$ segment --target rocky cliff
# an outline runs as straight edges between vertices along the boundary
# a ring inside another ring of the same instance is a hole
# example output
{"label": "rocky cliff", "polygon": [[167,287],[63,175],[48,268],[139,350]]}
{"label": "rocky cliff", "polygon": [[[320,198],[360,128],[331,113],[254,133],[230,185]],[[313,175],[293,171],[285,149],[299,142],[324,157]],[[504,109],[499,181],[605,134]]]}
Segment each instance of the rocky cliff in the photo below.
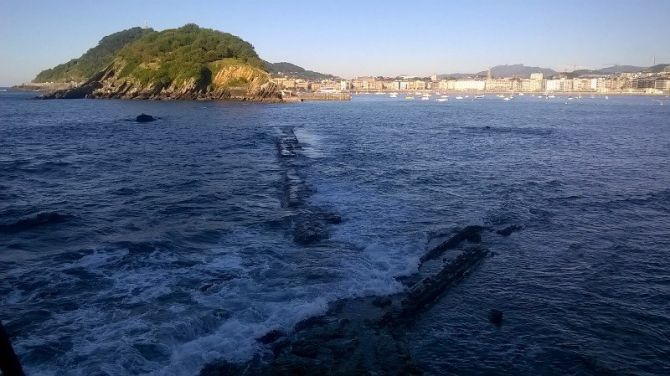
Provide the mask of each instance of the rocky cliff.
{"label": "rocky cliff", "polygon": [[135,77],[122,74],[126,63],[122,61],[116,61],[110,66],[94,75],[82,84],[72,89],[60,90],[44,96],[45,99],[65,99],[88,98],[123,99],[178,100],[233,100],[267,102],[282,102],[281,90],[270,79],[267,73],[259,69],[246,64],[217,64],[219,69],[212,73],[213,78],[209,80],[200,80],[194,77],[179,79],[170,82],[154,81],[143,81]]}

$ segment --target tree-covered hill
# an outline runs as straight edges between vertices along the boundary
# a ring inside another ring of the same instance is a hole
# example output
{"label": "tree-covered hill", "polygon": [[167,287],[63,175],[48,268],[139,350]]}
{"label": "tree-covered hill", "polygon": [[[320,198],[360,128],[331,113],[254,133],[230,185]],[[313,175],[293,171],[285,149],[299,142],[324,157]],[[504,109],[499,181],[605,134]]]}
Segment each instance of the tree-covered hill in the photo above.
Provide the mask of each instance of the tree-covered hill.
{"label": "tree-covered hill", "polygon": [[79,86],[72,89],[54,93],[51,97],[62,98],[126,98],[149,99],[222,99],[281,100],[281,93],[271,81],[263,62],[258,56],[251,44],[231,34],[201,27],[194,24],[188,24],[180,28],[158,31],[141,29],[142,35],[119,48],[112,56],[99,63]]}
{"label": "tree-covered hill", "polygon": [[201,28],[194,24],[189,24],[179,28],[150,33],[121,49],[118,54],[117,59],[123,62],[123,67],[119,75],[122,77],[131,76],[143,82],[154,82],[166,85],[178,80],[183,80],[193,78],[202,83],[210,83],[212,78],[212,65],[225,59],[234,59],[240,63],[249,65],[256,68],[263,69],[263,64],[251,44],[234,35],[205,28]]}
{"label": "tree-covered hill", "polygon": [[338,77],[329,74],[325,74],[309,70],[294,64],[286,62],[272,63],[268,62],[264,62],[266,68],[273,76],[284,77],[288,77],[311,80],[319,80],[334,79]]}
{"label": "tree-covered hill", "polygon": [[101,39],[97,46],[90,49],[80,57],[74,59],[50,69],[45,70],[39,73],[33,81],[37,83],[44,82],[68,82],[72,81],[79,82],[86,80],[95,73],[104,69],[110,64],[118,52],[128,44],[135,41],[145,35],[154,32],[152,29],[145,29],[138,27],[130,28],[107,36]]}

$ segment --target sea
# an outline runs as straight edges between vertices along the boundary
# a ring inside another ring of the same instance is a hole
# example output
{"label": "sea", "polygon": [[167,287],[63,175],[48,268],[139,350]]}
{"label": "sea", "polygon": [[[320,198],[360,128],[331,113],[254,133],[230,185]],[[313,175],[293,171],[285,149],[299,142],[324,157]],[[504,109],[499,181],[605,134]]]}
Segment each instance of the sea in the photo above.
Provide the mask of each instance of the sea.
{"label": "sea", "polygon": [[[347,298],[392,294],[403,291],[401,277],[413,274],[432,236],[470,225],[521,226],[523,230],[484,244],[494,254],[406,328],[404,335],[415,363],[428,375],[485,374],[670,375],[670,97],[584,96],[580,98],[519,96],[507,101],[495,96],[418,100],[375,95],[354,96],[351,102],[314,102],[279,104],[185,101],[84,100],[36,100],[33,93],[0,91],[0,316],[28,375],[196,375],[206,363],[222,359],[233,362],[247,362],[261,350],[257,338],[274,329],[289,331],[299,321],[326,312],[330,303]],[[339,214],[343,223],[330,226],[330,237],[307,245],[295,244],[288,223],[298,212],[282,202],[286,170],[277,154],[276,138],[290,128],[302,144],[305,161],[298,173],[310,189],[309,204]],[[486,319],[491,308],[504,312],[503,325],[495,326]],[[134,122],[140,112],[158,117],[153,123]]]}

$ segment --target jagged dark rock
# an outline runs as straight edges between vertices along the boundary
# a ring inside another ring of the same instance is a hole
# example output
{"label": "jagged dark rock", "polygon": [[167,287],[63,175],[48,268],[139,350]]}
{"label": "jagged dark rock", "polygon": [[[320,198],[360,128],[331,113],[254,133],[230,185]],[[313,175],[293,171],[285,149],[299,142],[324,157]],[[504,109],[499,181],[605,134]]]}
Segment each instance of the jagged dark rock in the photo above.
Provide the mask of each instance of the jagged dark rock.
{"label": "jagged dark rock", "polygon": [[278,339],[286,336],[286,333],[280,330],[275,329],[258,338],[257,337],[257,341],[263,344],[269,344],[274,342],[278,340]]}
{"label": "jagged dark rock", "polygon": [[494,324],[498,326],[502,325],[503,317],[503,312],[499,310],[495,309],[491,309],[489,312],[489,321]]}
{"label": "jagged dark rock", "polygon": [[136,117],[136,122],[142,123],[155,121],[157,119],[152,116],[147,114],[142,113]]}
{"label": "jagged dark rock", "polygon": [[300,218],[295,224],[293,233],[294,241],[299,244],[306,245],[329,238],[329,232],[325,223],[311,216],[306,218]]}
{"label": "jagged dark rock", "polygon": [[496,233],[502,236],[508,236],[515,232],[520,231],[524,228],[523,227],[519,225],[513,225],[506,227],[507,228],[497,230]]}
{"label": "jagged dark rock", "polygon": [[22,367],[18,358],[11,344],[9,334],[5,330],[5,329],[0,321],[0,370],[4,375],[13,376],[20,376],[24,375]]}
{"label": "jagged dark rock", "polygon": [[458,247],[463,241],[468,241],[473,243],[477,243],[481,242],[481,232],[487,229],[486,227],[477,225],[470,225],[458,231],[447,240],[430,250],[423,256],[421,258],[422,263],[438,257],[447,250]]}
{"label": "jagged dark rock", "polygon": [[402,308],[398,315],[404,319],[414,316],[418,312],[425,309],[431,305],[450,287],[464,278],[465,275],[488,255],[489,251],[482,247],[473,247],[467,249],[451,262],[446,264],[439,272],[431,276],[425,278],[420,282],[416,284],[409,290],[405,299],[401,301]]}

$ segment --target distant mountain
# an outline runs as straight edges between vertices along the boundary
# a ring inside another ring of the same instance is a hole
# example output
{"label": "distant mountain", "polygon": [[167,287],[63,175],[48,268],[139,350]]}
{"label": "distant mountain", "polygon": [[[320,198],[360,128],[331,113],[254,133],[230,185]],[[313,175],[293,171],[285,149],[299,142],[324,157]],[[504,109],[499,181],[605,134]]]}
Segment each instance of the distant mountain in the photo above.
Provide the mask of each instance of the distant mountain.
{"label": "distant mountain", "polygon": [[594,71],[603,74],[627,73],[634,73],[643,71],[647,68],[644,67],[628,65],[616,65],[601,69]]}
{"label": "distant mountain", "polygon": [[[478,75],[470,73],[450,73],[448,74],[441,74],[437,75],[437,78],[441,80],[446,79],[461,79],[470,78]],[[484,78],[485,76],[487,74],[484,74]]]}
{"label": "distant mountain", "polygon": [[670,67],[670,64],[658,64],[656,65],[655,65],[645,69],[644,71],[647,72],[654,73],[658,73],[663,72],[666,68]]}
{"label": "distant mountain", "polygon": [[264,61],[265,68],[272,76],[288,77],[311,80],[321,80],[338,78],[333,75],[321,73],[309,70],[294,64],[286,62],[272,63]]}
{"label": "distant mountain", "polygon": [[[569,72],[560,72],[561,75],[569,78],[590,75],[607,75],[621,73],[632,73],[643,72],[658,73],[664,71],[670,64],[659,64],[649,67],[644,67],[629,65],[616,65],[600,69],[582,69]],[[515,64],[513,65],[498,65],[491,68],[491,73],[493,77],[510,77],[529,78],[532,73],[542,73],[547,78],[559,74],[557,71],[547,68],[526,66],[522,64]],[[438,79],[459,79],[469,77],[486,77],[489,71],[480,71],[482,72],[472,74],[464,73],[455,73],[438,75]]]}
{"label": "distant mountain", "polygon": [[670,66],[670,64],[659,64],[649,67],[644,67],[628,65],[617,65],[605,68],[594,70],[585,69],[572,71],[569,74],[570,77],[578,77],[588,75],[605,75],[621,73],[636,73],[640,72],[657,73],[664,71],[666,67]]}
{"label": "distant mountain", "polygon": [[[498,65],[491,68],[491,73],[493,77],[510,77],[529,78],[532,73],[543,73],[545,77],[554,75],[554,74],[558,73],[552,69],[538,67],[526,66],[522,64],[514,64],[512,65]],[[486,76],[488,71],[483,71],[477,74]]]}

